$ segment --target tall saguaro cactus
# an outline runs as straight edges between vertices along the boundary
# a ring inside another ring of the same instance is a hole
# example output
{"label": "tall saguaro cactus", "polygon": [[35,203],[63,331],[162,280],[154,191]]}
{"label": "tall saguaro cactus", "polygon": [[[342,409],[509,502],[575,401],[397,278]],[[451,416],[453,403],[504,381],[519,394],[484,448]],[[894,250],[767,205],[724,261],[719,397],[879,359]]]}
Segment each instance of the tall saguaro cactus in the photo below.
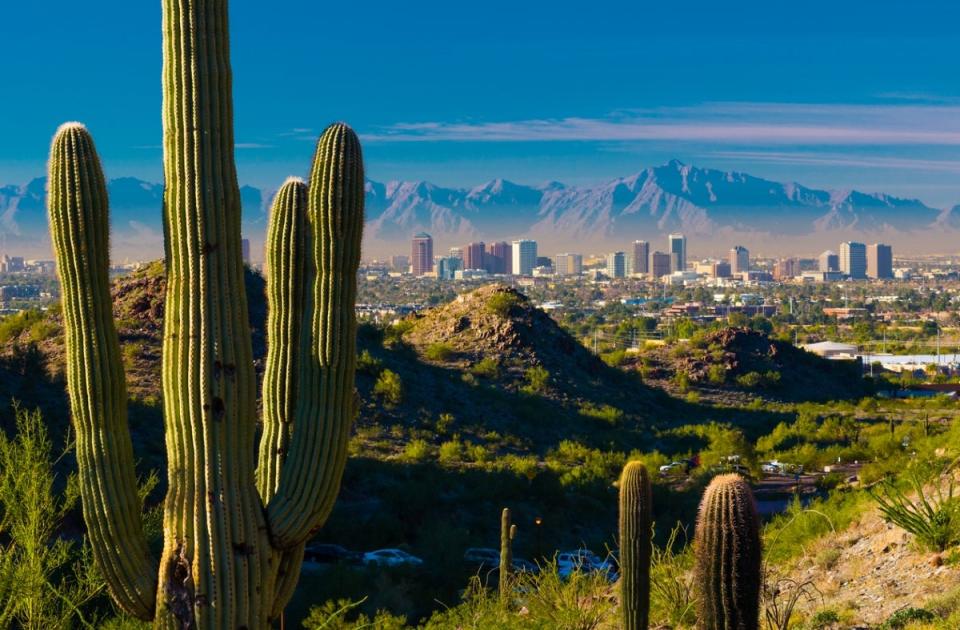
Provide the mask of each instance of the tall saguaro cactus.
{"label": "tall saguaro cactus", "polygon": [[619,492],[619,530],[621,605],[621,614],[624,630],[647,630],[649,617],[650,565],[652,549],[652,491],[647,469],[641,462],[627,462],[621,474]]}
{"label": "tall saguaro cactus", "polygon": [[268,239],[269,351],[264,387],[264,435],[256,461],[256,393],[240,241],[240,200],[235,168],[226,0],[163,0],[164,221],[167,274],[163,354],[164,415],[168,461],[168,489],[164,509],[164,545],[159,563],[149,557],[140,521],[132,445],[126,425],[126,395],[108,285],[108,217],[106,189],[91,137],[81,125],[64,125],[54,140],[50,165],[49,211],[59,273],[62,279],[67,340],[68,384],[77,437],[84,514],[96,557],[117,603],[128,612],[166,629],[265,629],[281,611],[296,584],[305,541],[327,518],[340,488],[350,427],[355,413],[354,372],[356,326],[354,308],[363,219],[364,180],[360,141],[346,124],[331,125],[319,140],[309,182],[287,181],[275,202]]}
{"label": "tall saguaro cactus", "polygon": [[695,537],[695,583],[699,589],[698,608],[698,628],[705,630],[756,630],[759,626],[759,602],[762,579],[760,525],[754,498],[748,483],[738,474],[725,474],[714,478],[704,493],[699,509]]}
{"label": "tall saguaro cactus", "polygon": [[512,547],[513,541],[516,535],[517,527],[512,522],[512,516],[509,508],[503,508],[501,516],[501,543],[499,567],[499,591],[501,598],[505,600],[509,596],[510,590],[510,577],[513,566],[513,554]]}

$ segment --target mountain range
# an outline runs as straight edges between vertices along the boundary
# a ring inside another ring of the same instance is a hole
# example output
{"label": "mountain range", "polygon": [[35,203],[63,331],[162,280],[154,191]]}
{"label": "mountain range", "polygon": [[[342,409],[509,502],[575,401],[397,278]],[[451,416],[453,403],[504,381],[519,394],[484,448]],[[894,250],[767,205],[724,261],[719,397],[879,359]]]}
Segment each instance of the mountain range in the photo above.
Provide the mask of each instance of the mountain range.
{"label": "mountain range", "polygon": [[[473,188],[446,188],[423,181],[366,182],[367,220],[365,251],[367,256],[405,251],[411,234],[421,231],[431,232],[439,246],[462,245],[469,241],[534,237],[546,249],[624,248],[636,238],[655,241],[668,232],[680,231],[711,246],[699,249],[722,251],[736,242],[752,247],[797,247],[801,251],[818,251],[844,238],[883,239],[897,246],[951,247],[960,229],[960,205],[945,209],[932,208],[917,200],[852,190],[832,191],[809,188],[796,183],[780,183],[742,173],[700,168],[675,161],[591,186],[570,186],[557,182],[529,186],[498,179]],[[113,227],[114,257],[141,258],[161,255],[161,185],[128,177],[109,181]],[[0,247],[15,253],[44,257],[50,250],[44,201],[45,180],[41,177],[21,186],[0,186]],[[262,241],[271,192],[244,185],[241,190],[244,209],[244,232],[257,248]]]}

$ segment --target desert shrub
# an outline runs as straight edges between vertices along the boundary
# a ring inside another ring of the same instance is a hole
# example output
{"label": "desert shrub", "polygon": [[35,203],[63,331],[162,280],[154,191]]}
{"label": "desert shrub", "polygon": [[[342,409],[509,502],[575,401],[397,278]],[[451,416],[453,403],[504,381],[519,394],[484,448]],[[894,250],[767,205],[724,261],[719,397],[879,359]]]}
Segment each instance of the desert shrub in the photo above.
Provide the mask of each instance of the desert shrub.
{"label": "desert shrub", "polygon": [[497,361],[491,357],[487,357],[474,364],[470,369],[470,373],[475,376],[490,379],[495,379],[499,377],[499,367]]}
{"label": "desert shrub", "polygon": [[6,317],[0,320],[0,343],[5,343],[19,336],[26,330],[43,319],[43,315],[39,310],[29,309]]}
{"label": "desert shrub", "polygon": [[708,369],[708,381],[714,385],[721,385],[726,382],[727,372],[723,365],[713,364]]}
{"label": "desert shrub", "polygon": [[373,390],[375,395],[379,396],[384,403],[388,406],[395,406],[402,402],[403,394],[403,389],[402,382],[398,374],[389,369],[384,369],[378,377]]}
{"label": "desert shrub", "polygon": [[748,373],[737,376],[736,381],[738,386],[747,389],[751,389],[759,387],[764,377],[759,372],[748,372]]}
{"label": "desert shrub", "polygon": [[626,357],[626,351],[622,349],[618,349],[608,353],[602,354],[601,358],[605,363],[611,367],[618,367],[624,364]]}
{"label": "desert shrub", "polygon": [[383,367],[381,360],[373,356],[368,350],[364,349],[358,356],[357,361],[357,371],[362,374],[366,374],[370,376],[378,376]]}
{"label": "desert shrub", "polygon": [[936,551],[942,551],[949,546],[960,541],[960,500],[954,496],[954,484],[952,475],[948,478],[946,491],[942,488],[943,483],[939,476],[932,480],[933,490],[928,490],[924,487],[926,481],[915,470],[907,475],[907,482],[911,490],[916,494],[916,498],[911,498],[893,481],[888,479],[881,482],[879,486],[869,490],[870,494],[877,503],[880,511],[888,522],[894,523],[910,533],[914,534],[921,545]]}
{"label": "desert shrub", "polygon": [[685,371],[679,370],[674,374],[674,384],[677,386],[681,393],[685,393],[689,391],[690,387],[690,379],[688,374]]}
{"label": "desert shrub", "polygon": [[487,301],[486,307],[489,312],[500,317],[507,317],[512,314],[514,308],[520,304],[520,297],[513,293],[500,291],[493,294]]}
{"label": "desert shrub", "polygon": [[542,393],[547,390],[550,378],[550,374],[548,370],[541,366],[535,366],[525,370],[525,376],[526,384],[522,389],[527,393]]}
{"label": "desert shrub", "polygon": [[826,630],[833,627],[836,624],[840,623],[840,617],[836,611],[832,609],[824,609],[816,612],[809,620],[805,626],[810,630]]}
{"label": "desert shrub", "polygon": [[881,630],[900,630],[906,627],[913,622],[933,622],[937,617],[931,612],[922,608],[905,608],[897,611],[887,619],[885,623],[881,626]]}
{"label": "desert shrub", "polygon": [[620,424],[624,417],[624,413],[619,409],[607,404],[598,405],[587,402],[579,405],[579,413],[584,417],[599,421],[610,426],[616,426]]}
{"label": "desert shrub", "polygon": [[[651,554],[650,577],[651,613],[654,620],[671,627],[690,627],[695,621],[695,591],[693,583],[693,555],[689,547],[683,550],[686,540],[686,530],[680,522],[673,529],[664,547],[654,546]],[[679,545],[681,552],[675,550]],[[684,540],[680,540],[681,533]]]}
{"label": "desert shrub", "polygon": [[448,362],[455,354],[454,348],[450,344],[443,342],[437,342],[428,346],[425,351],[424,354],[428,360],[440,362]]}
{"label": "desert shrub", "polygon": [[348,599],[341,599],[335,601],[331,600],[320,606],[311,607],[307,618],[303,622],[303,627],[307,630],[357,630],[361,629],[372,630],[402,630],[408,627],[405,618],[382,610],[377,612],[372,619],[365,614],[356,612],[365,600],[355,602]]}
{"label": "desert shrub", "polygon": [[59,327],[48,321],[42,320],[33,324],[29,330],[29,338],[31,342],[38,343],[53,337],[59,332]]}
{"label": "desert shrub", "polygon": [[426,461],[430,455],[430,448],[426,441],[421,439],[414,439],[406,444],[402,453],[402,459],[409,462],[420,463]]}
{"label": "desert shrub", "polygon": [[442,435],[448,432],[456,420],[454,415],[449,413],[441,413],[438,418],[435,426],[437,433]]}
{"label": "desert shrub", "polygon": [[463,443],[457,435],[452,440],[446,441],[440,445],[438,457],[440,462],[447,464],[459,462],[463,460],[464,454],[464,447]]}
{"label": "desert shrub", "polygon": [[17,436],[11,440],[0,430],[0,540],[5,541],[0,546],[0,627],[45,628],[63,628],[81,624],[91,627],[92,617],[82,611],[104,590],[105,585],[94,565],[89,547],[60,537],[58,533],[65,516],[76,507],[79,497],[79,487],[75,477],[69,477],[62,495],[55,491],[57,482],[51,455],[52,446],[40,415],[17,410]]}

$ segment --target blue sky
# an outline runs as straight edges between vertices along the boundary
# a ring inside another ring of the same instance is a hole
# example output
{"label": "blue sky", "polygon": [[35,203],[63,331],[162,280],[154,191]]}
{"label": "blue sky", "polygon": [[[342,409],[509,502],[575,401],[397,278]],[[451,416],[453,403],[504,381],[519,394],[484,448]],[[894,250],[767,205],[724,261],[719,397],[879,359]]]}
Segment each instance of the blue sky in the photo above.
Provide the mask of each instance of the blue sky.
{"label": "blue sky", "polygon": [[[347,120],[363,135],[369,176],[374,179],[424,179],[446,185],[468,186],[499,176],[528,184],[550,179],[583,184],[626,174],[675,157],[691,163],[832,188],[856,188],[917,197],[936,207],[960,203],[960,58],[955,31],[960,11],[952,2],[850,2],[560,2],[488,0],[482,3],[417,1],[318,2],[314,0],[232,1],[231,8],[238,159],[241,181],[268,188],[306,169],[317,133],[331,120]],[[133,175],[157,181],[160,176],[160,1],[103,0],[81,3],[51,0],[44,3],[5,3],[0,22],[0,183],[23,181],[42,172],[50,135],[63,120],[82,120],[95,133],[110,176]]]}

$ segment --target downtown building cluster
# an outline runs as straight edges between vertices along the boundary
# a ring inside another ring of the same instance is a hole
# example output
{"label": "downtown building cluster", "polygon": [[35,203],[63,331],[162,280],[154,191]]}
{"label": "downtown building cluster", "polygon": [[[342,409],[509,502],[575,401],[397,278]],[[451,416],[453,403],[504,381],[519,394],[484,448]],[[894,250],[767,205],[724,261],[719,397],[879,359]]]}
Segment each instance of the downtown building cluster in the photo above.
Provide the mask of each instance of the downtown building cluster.
{"label": "downtown building cluster", "polygon": [[671,284],[685,284],[705,278],[750,282],[799,280],[808,281],[830,281],[846,279],[894,279],[892,246],[881,243],[869,245],[851,241],[840,243],[839,252],[825,250],[814,262],[794,257],[779,258],[761,267],[752,264],[749,250],[740,244],[732,247],[725,258],[688,262],[687,236],[678,233],[668,234],[664,249],[654,249],[649,241],[635,240],[630,249],[611,252],[586,267],[583,254],[566,252],[549,257],[540,256],[536,240],[526,239],[488,243],[478,241],[451,248],[444,256],[435,254],[433,237],[426,233],[418,233],[412,238],[410,255],[392,256],[390,263],[395,271],[420,276],[432,276],[442,279],[474,279],[495,275],[532,276],[578,276],[588,272],[595,279],[644,278]]}

